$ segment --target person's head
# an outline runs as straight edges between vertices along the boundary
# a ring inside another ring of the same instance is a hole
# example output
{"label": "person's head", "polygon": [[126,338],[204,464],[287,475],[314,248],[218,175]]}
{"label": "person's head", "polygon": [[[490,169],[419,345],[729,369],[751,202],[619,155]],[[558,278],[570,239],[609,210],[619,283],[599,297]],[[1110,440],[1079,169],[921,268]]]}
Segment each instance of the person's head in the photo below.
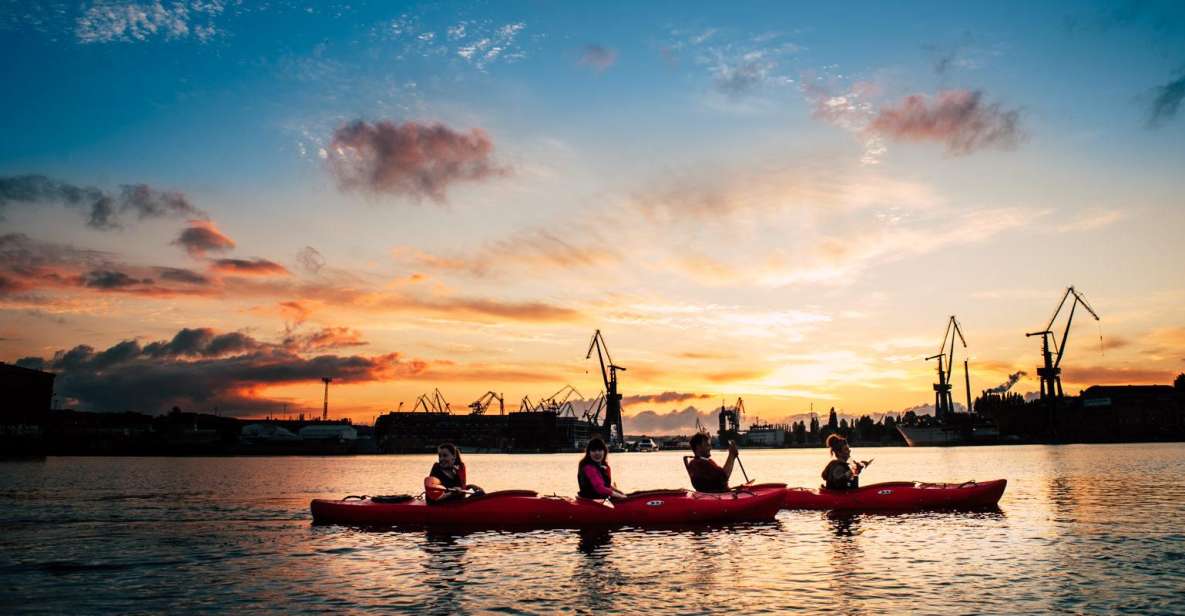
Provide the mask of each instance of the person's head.
{"label": "person's head", "polygon": [[826,444],[833,456],[842,461],[846,461],[850,456],[850,449],[847,440],[838,434],[832,434],[827,437]]}
{"label": "person's head", "polygon": [[708,435],[702,432],[697,432],[690,440],[690,446],[694,454],[699,457],[710,457],[711,449],[711,439]]}
{"label": "person's head", "polygon": [[608,449],[604,440],[599,437],[595,437],[590,440],[586,446],[585,454],[582,463],[592,462],[598,464],[602,464],[606,463],[608,453]]}
{"label": "person's head", "polygon": [[447,469],[460,466],[463,464],[460,453],[456,446],[451,443],[442,443],[437,447],[438,462],[441,467]]}

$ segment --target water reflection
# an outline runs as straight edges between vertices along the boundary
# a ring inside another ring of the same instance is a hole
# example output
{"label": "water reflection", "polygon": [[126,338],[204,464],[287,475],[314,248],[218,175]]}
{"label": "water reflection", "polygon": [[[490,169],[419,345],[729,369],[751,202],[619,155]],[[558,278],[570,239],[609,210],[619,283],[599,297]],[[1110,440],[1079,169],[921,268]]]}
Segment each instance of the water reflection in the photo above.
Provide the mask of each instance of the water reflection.
{"label": "water reflection", "polygon": [[461,612],[466,583],[464,561],[468,548],[461,542],[456,534],[430,532],[426,533],[423,549],[425,556],[423,560],[424,576],[424,583],[428,590],[424,603],[428,613],[439,614],[452,614]]}
{"label": "water reflection", "polygon": [[591,611],[610,611],[615,609],[614,599],[619,595],[618,590],[625,581],[621,572],[615,565],[611,557],[612,531],[601,529],[587,529],[579,531],[578,549],[582,556],[574,570],[573,576],[574,586],[580,590],[581,601],[579,605]]}
{"label": "water reflection", "polygon": [[860,614],[865,613],[861,606],[858,582],[863,573],[864,555],[860,539],[863,516],[857,513],[843,512],[829,512],[826,516],[831,533],[836,537],[830,542],[830,571],[827,582],[837,612],[844,614]]}

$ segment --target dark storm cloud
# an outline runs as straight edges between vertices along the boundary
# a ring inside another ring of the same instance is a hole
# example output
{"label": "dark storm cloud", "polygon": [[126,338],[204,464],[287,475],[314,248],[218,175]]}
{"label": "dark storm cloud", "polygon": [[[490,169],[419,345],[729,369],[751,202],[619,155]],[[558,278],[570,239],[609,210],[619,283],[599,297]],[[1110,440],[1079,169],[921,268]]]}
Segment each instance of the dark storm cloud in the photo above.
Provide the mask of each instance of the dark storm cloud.
{"label": "dark storm cloud", "polygon": [[403,361],[397,353],[371,356],[305,355],[278,344],[265,342],[238,332],[220,333],[207,328],[186,328],[169,339],[142,346],[135,340],[125,340],[99,352],[87,344],[56,352],[52,358],[28,357],[18,360],[17,364],[25,367],[55,371],[58,375],[55,384],[58,396],[77,402],[77,407],[84,410],[162,412],[173,406],[196,410],[207,410],[216,407],[232,414],[274,407],[277,403],[255,393],[266,386],[306,382],[318,383],[322,377],[332,377],[336,383],[357,383],[414,376],[427,368],[421,361]]}

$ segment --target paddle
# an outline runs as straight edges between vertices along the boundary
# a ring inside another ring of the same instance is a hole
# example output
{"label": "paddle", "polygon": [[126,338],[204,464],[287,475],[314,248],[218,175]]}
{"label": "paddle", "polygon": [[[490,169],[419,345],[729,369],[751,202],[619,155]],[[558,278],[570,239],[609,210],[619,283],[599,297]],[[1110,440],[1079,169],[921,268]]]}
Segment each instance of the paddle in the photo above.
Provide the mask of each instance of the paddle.
{"label": "paddle", "polygon": [[753,482],[748,476],[743,463],[740,458],[739,453],[735,448],[735,441],[730,441],[730,446],[732,450],[736,453],[736,461],[740,466],[742,473],[746,480],[746,484]]}

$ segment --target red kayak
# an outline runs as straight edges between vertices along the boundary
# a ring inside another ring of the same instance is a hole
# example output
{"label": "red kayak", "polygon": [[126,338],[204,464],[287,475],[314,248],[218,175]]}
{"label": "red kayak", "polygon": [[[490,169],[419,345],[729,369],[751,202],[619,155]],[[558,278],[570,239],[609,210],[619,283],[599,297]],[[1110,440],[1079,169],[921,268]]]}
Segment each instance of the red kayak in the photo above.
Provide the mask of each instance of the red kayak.
{"label": "red kayak", "polygon": [[576,528],[598,526],[663,526],[772,521],[783,504],[785,484],[768,484],[758,488],[741,488],[720,495],[682,490],[660,490],[634,493],[625,499],[610,502],[553,496],[538,496],[536,492],[518,490],[494,492],[453,502],[429,505],[419,498],[397,503],[376,502],[370,498],[334,500],[317,499],[310,502],[314,523],[426,527],[493,528]]}
{"label": "red kayak", "polygon": [[904,511],[946,509],[981,509],[995,507],[1006,488],[1007,480],[1000,479],[986,482],[969,481],[961,484],[907,482],[880,483],[849,490],[790,488],[785,490],[784,508],[795,509],[866,511]]}

